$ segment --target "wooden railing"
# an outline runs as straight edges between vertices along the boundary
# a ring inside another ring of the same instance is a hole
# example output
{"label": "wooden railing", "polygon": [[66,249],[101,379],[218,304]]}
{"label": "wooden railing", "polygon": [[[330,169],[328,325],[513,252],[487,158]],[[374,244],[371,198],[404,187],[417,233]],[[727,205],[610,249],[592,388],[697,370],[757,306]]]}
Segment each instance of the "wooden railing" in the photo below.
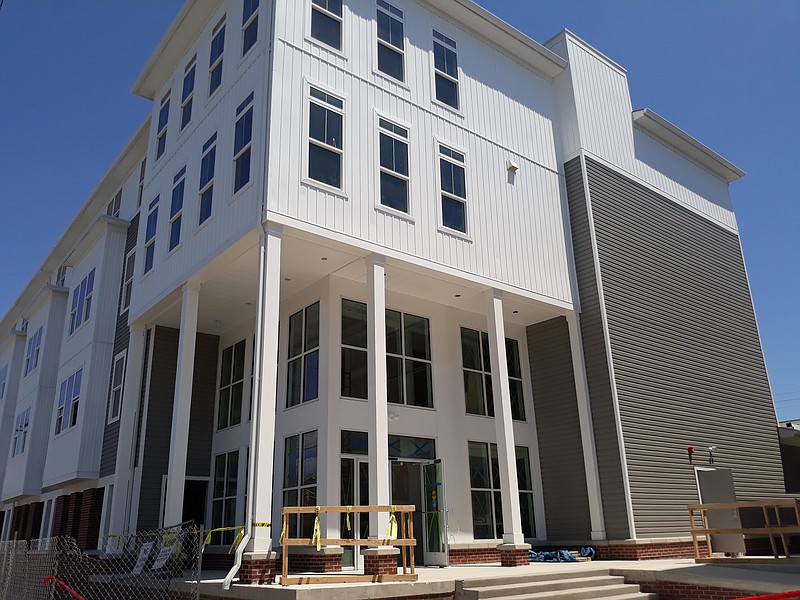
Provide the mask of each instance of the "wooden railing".
{"label": "wooden railing", "polygon": [[[330,506],[308,507],[283,507],[282,512],[282,532],[280,542],[282,546],[282,585],[302,584],[403,581],[417,581],[414,562],[414,548],[416,544],[413,528],[414,505],[397,505],[395,506]],[[288,549],[293,546],[308,546],[320,548],[327,545],[362,547],[399,547],[402,565],[402,574],[387,574],[300,576],[288,577]],[[352,517],[361,513],[390,513],[390,524],[394,518],[396,535],[390,536],[388,531],[386,538],[368,539],[321,538],[321,514],[346,514]],[[315,515],[314,536],[310,538],[292,538],[289,533],[289,515],[306,515]]]}
{"label": "wooden railing", "polygon": [[[775,500],[696,504],[687,506],[689,513],[691,534],[693,539],[696,560],[700,558],[699,536],[704,536],[709,558],[712,554],[711,535],[726,534],[761,535],[768,535],[774,558],[780,558],[775,538],[780,538],[782,543],[784,557],[791,557],[786,535],[800,533],[800,498],[796,499],[775,499]],[[762,509],[765,525],[761,527],[719,528],[709,528],[708,515],[708,510],[725,510],[758,509]],[[780,509],[793,509],[796,523],[784,524],[780,514]],[[698,515],[703,527],[698,528],[697,523]]]}

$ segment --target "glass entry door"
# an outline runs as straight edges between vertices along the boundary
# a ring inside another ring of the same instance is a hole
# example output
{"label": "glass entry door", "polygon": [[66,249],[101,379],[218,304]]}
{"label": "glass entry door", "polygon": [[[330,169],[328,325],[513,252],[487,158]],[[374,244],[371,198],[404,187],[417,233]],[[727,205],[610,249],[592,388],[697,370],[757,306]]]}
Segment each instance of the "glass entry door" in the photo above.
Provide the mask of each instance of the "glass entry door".
{"label": "glass entry door", "polygon": [[[368,463],[367,459],[348,458],[342,457],[341,462],[341,475],[340,496],[341,506],[369,505],[369,480]],[[370,537],[369,524],[369,513],[349,515],[342,514],[340,520],[340,535],[342,539],[366,539]],[[359,547],[345,546],[343,550],[342,567],[361,568]]]}
{"label": "glass entry door", "polygon": [[422,465],[422,478],[423,498],[422,505],[423,521],[425,529],[423,537],[424,547],[424,565],[447,566],[448,562],[446,509],[445,498],[443,466],[441,460],[436,460]]}

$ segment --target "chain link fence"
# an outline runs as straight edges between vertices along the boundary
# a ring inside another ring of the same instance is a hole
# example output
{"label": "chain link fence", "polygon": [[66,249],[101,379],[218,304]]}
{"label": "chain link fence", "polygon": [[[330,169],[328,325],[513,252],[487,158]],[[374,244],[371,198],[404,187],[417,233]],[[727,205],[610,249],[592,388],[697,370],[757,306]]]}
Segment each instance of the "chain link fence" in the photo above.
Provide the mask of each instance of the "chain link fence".
{"label": "chain link fence", "polygon": [[37,540],[0,542],[0,600],[199,600],[199,587],[203,533],[202,527],[184,526],[127,535],[109,535],[101,552],[82,552],[72,537],[62,537]]}

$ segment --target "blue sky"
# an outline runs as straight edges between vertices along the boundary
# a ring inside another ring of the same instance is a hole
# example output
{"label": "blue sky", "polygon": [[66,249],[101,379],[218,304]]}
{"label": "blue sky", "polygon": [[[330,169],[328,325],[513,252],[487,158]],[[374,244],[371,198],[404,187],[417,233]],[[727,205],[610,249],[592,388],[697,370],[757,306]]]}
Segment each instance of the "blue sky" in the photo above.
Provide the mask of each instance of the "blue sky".
{"label": "blue sky", "polygon": [[[650,107],[748,172],[748,176],[731,187],[768,367],[779,419],[800,419],[800,203],[794,176],[799,167],[795,141],[800,131],[800,3],[795,0],[637,0],[479,0],[482,5],[541,43],[565,26],[627,69],[635,108]],[[149,102],[130,94],[130,87],[184,0],[105,1],[97,0],[5,0],[0,15],[0,198],[3,217],[0,226],[1,272],[0,315],[6,312],[149,110]]]}

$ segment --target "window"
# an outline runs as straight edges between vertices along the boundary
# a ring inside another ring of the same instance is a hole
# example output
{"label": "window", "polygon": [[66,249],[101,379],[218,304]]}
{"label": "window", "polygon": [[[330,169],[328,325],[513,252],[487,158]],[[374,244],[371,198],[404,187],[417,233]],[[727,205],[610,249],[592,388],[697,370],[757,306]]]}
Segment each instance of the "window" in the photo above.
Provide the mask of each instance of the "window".
{"label": "window", "polygon": [[238,192],[245,185],[250,181],[252,128],[253,122],[253,108],[252,106],[254,95],[252,91],[247,98],[239,105],[236,112],[237,120],[235,125],[234,146],[234,193]]}
{"label": "window", "polygon": [[55,284],[56,286],[63,287],[65,286],[66,276],[68,268],[65,264],[62,264],[57,271],[56,275]]}
{"label": "window", "polygon": [[[494,416],[494,409],[488,334],[481,332],[461,327],[461,339],[463,374],[466,408],[467,414]],[[506,338],[506,350],[512,413],[512,419],[525,421],[524,398],[518,341]]]}
{"label": "window", "polygon": [[342,26],[342,0],[312,0],[311,23],[311,37],[337,50],[341,50]]}
{"label": "window", "polygon": [[367,361],[368,357],[367,348],[367,304],[343,299],[342,306],[341,341],[342,345],[341,366],[341,393],[342,397],[368,399]]}
{"label": "window", "polygon": [[409,458],[423,460],[435,460],[436,456],[435,440],[427,438],[414,437],[394,435],[390,434],[388,437],[388,449],[390,458]]}
{"label": "window", "polygon": [[[499,464],[496,444],[470,441],[468,445],[468,455],[472,507],[473,539],[498,539],[503,537],[503,518]],[[533,493],[528,456],[528,448],[515,446],[517,475],[520,492],[520,505],[522,516],[522,527],[525,537],[534,537],[533,504]]]}
{"label": "window", "polygon": [[[317,498],[317,430],[304,433],[304,434],[287,437],[285,441],[283,496],[283,506],[316,506]],[[315,517],[313,514],[303,515],[299,522],[299,530],[297,515],[290,515],[288,533],[293,537],[312,538]]]}
{"label": "window", "polygon": [[145,238],[145,246],[144,273],[148,273],[153,268],[155,251],[155,239],[157,227],[158,213],[158,204],[160,197],[158,196],[149,204],[149,212],[146,225]]}
{"label": "window", "polygon": [[319,330],[320,306],[318,302],[298,312],[289,317],[289,337],[287,383],[287,397],[286,404],[287,408],[318,398],[319,360]]}
{"label": "window", "polygon": [[120,189],[109,203],[106,209],[106,215],[113,217],[119,217],[120,212],[121,208],[122,194],[122,190]]}
{"label": "window", "polygon": [[160,158],[164,153],[166,146],[167,127],[168,125],[170,101],[170,92],[167,93],[161,102],[158,120],[156,152],[156,159]]}
{"label": "window", "polygon": [[89,319],[91,313],[93,293],[93,288],[95,276],[95,269],[92,269],[90,272],[73,291],[70,319],[69,333],[71,334],[85,322]]}
{"label": "window", "polygon": [[201,163],[200,178],[200,203],[199,224],[204,223],[211,215],[212,211],[216,148],[216,144],[217,135],[215,132],[203,146]]}
{"label": "window", "polygon": [[368,454],[368,432],[341,430],[341,440],[340,449],[342,454],[351,454],[367,456]]}
{"label": "window", "polygon": [[378,46],[377,48],[378,70],[400,81],[404,81],[404,47],[403,12],[384,0],[377,0],[377,18]]}
{"label": "window", "polygon": [[26,376],[36,369],[38,365],[41,349],[43,327],[40,327],[33,335],[29,336],[26,351],[25,366],[24,371]]}
{"label": "window", "polygon": [[0,371],[0,401],[4,398],[6,387],[7,381],[8,367],[7,363]]}
{"label": "window", "polygon": [[[236,508],[238,489],[239,450],[230,453],[217,455],[215,461],[212,501],[212,528],[237,526],[236,517]],[[235,530],[212,534],[212,543],[230,545],[234,540]]]}
{"label": "window", "polygon": [[121,297],[121,313],[129,308],[131,301],[133,280],[135,264],[135,250],[131,250],[127,255],[125,261],[123,275],[123,279]]}
{"label": "window", "polygon": [[433,37],[435,84],[435,96],[437,100],[455,109],[459,109],[458,68],[455,41],[435,31]]}
{"label": "window", "polygon": [[405,213],[409,213],[409,200],[408,196],[409,182],[408,147],[408,130],[381,118],[379,122],[380,170],[380,201],[382,205]]}
{"label": "window", "polygon": [[144,183],[146,168],[146,157],[142,162],[140,166],[140,170],[138,188],[137,205],[137,209],[141,207],[142,200],[143,196]]}
{"label": "window", "polygon": [[111,387],[108,412],[108,423],[119,420],[124,386],[126,352],[124,351],[114,358],[112,370]]}
{"label": "window", "polygon": [[220,86],[222,82],[223,56],[225,36],[225,17],[213,29],[209,65],[209,90],[208,95],[211,96]]}
{"label": "window", "polygon": [[175,249],[180,243],[181,236],[182,214],[184,198],[185,180],[186,167],[184,166],[175,176],[173,182],[174,186],[172,192],[170,209],[169,242],[169,251]]}
{"label": "window", "polygon": [[256,43],[258,34],[258,18],[259,0],[244,0],[243,6],[242,27],[242,56],[245,56],[248,52]]}
{"label": "window", "polygon": [[433,408],[432,371],[430,344],[430,332],[428,319],[392,310],[386,310],[387,387],[388,402],[428,408]]}
{"label": "window", "polygon": [[343,101],[322,91],[312,87],[310,93],[309,140],[308,173],[309,178],[337,188],[342,188],[341,177],[342,169]]}
{"label": "window", "polygon": [[12,442],[12,457],[18,456],[24,452],[26,448],[28,435],[30,424],[31,408],[29,407],[20,413],[16,418]]}
{"label": "window", "polygon": [[77,424],[78,410],[79,405],[82,374],[82,368],[77,371],[61,384],[56,415],[55,432],[56,435],[67,429],[71,428]]}
{"label": "window", "polygon": [[464,155],[440,144],[439,148],[440,160],[440,176],[442,211],[442,222],[443,226],[466,234],[467,228],[466,210],[465,159]]}
{"label": "window", "polygon": [[245,339],[224,349],[222,353],[217,424],[217,429],[223,429],[241,423],[245,357]]}
{"label": "window", "polygon": [[190,61],[186,67],[183,82],[181,104],[181,131],[187,126],[191,120],[192,116],[193,101],[196,73],[196,55]]}

